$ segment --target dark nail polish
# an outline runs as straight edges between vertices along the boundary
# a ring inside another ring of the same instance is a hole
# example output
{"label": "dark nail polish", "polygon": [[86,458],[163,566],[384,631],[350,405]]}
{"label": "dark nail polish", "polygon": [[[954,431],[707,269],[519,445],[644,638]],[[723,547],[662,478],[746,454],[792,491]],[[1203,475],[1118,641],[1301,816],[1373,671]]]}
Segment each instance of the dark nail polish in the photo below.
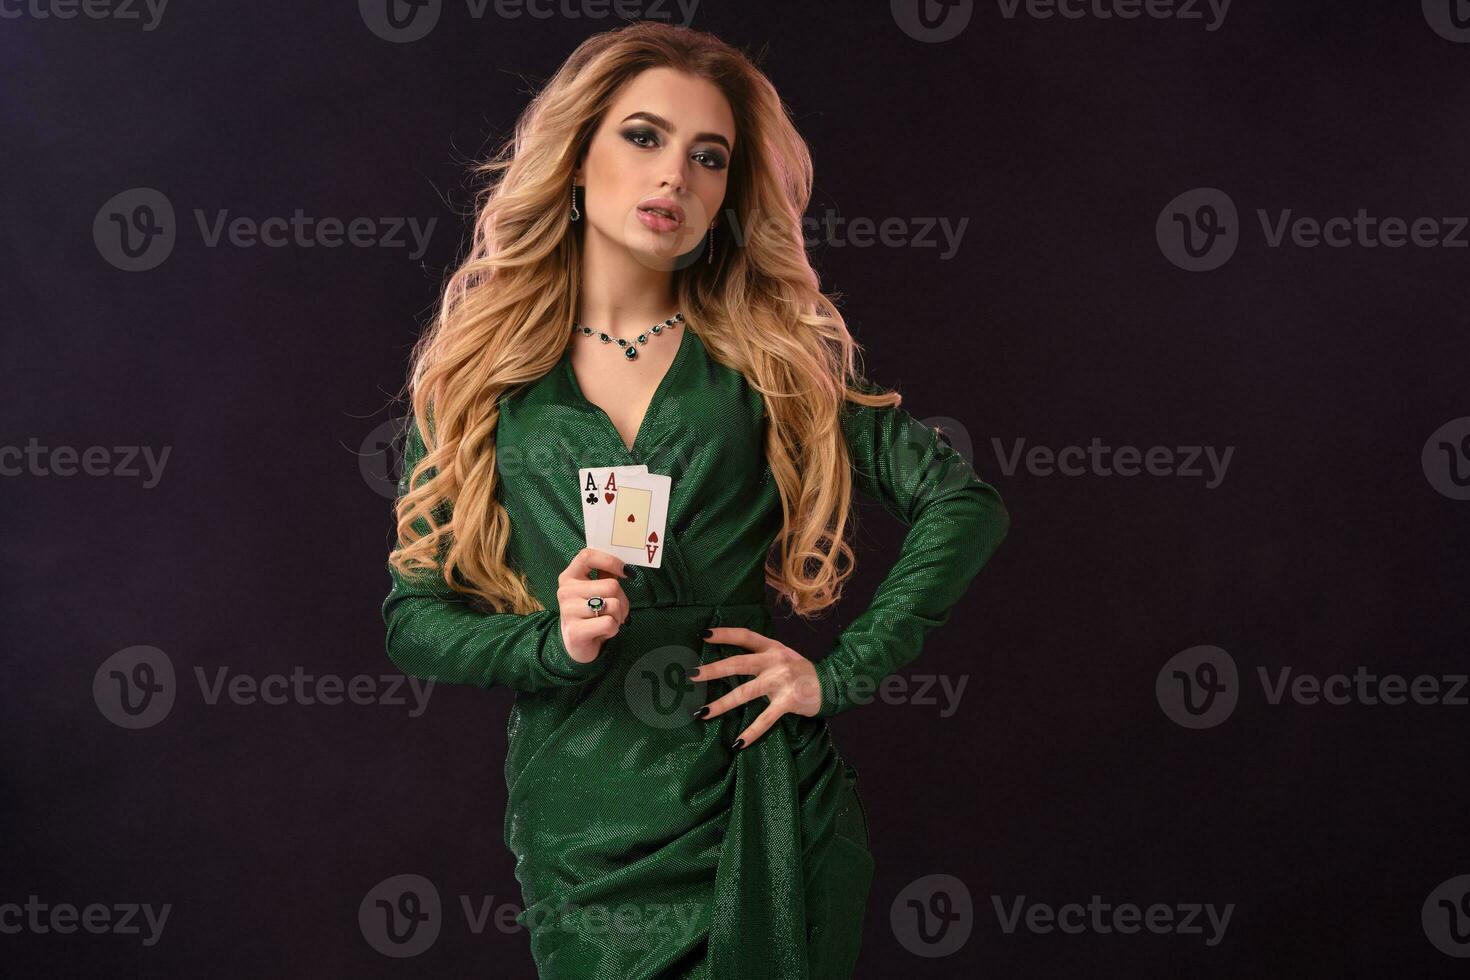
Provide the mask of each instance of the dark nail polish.
{"label": "dark nail polish", "polygon": [[636,567],[628,564],[623,565],[623,573],[626,578],[633,578],[636,574]]}
{"label": "dark nail polish", "polygon": [[695,669],[688,671],[686,676],[690,679],[696,679],[700,672],[700,668],[695,668]]}
{"label": "dark nail polish", "polygon": [[692,717],[697,718],[702,718],[709,714],[710,708],[707,704],[697,709],[692,713]]}
{"label": "dark nail polish", "polygon": [[744,741],[743,737],[736,740],[731,749],[737,750],[741,749],[744,745]]}
{"label": "dark nail polish", "polygon": [[712,636],[712,629],[706,629],[701,632],[701,637],[706,639]]}

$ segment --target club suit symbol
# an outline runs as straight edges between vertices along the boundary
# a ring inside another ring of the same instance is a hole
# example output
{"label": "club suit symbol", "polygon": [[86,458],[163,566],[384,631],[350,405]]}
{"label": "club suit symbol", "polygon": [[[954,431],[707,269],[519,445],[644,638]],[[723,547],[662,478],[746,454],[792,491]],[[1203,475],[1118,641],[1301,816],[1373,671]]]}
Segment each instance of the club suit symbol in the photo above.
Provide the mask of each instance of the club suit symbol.
{"label": "club suit symbol", "polygon": [[438,937],[442,924],[442,906],[437,888],[425,877],[414,874],[399,874],[381,881],[367,893],[360,904],[358,916],[360,929],[366,941],[378,952],[394,958],[406,958],[419,955],[430,947]]}
{"label": "club suit symbol", "polygon": [[174,670],[170,659],[161,649],[147,645],[137,645],[120,650],[108,657],[93,675],[93,699],[102,715],[118,727],[134,730],[152,727],[167,717],[174,703],[176,687]]}
{"label": "club suit symbol", "polygon": [[1156,678],[1156,697],[1161,708],[1170,719],[1182,727],[1196,729],[1215,727],[1229,718],[1238,703],[1240,690],[1237,666],[1229,653],[1218,647],[1203,645],[1184,650],[1171,657],[1160,670]]}
{"label": "club suit symbol", "polygon": [[913,954],[929,958],[947,956],[959,950],[968,940],[974,925],[974,909],[969,889],[961,879],[947,874],[934,874],[915,880],[900,892],[890,907],[890,924],[898,941]]}

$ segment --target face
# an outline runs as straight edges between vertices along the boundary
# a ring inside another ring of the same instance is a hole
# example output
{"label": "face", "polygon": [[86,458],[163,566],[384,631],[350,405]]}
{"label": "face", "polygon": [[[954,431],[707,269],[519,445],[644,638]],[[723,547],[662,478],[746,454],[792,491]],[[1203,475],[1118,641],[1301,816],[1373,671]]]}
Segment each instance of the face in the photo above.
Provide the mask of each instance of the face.
{"label": "face", "polygon": [[[651,267],[672,268],[674,258],[696,249],[714,221],[725,198],[732,151],[736,142],[731,108],[719,89],[707,81],[667,68],[652,68],[625,82],[589,142],[586,158],[576,172],[577,193],[589,235],[597,235],[627,250]],[[672,217],[650,211],[653,206],[672,213]]]}

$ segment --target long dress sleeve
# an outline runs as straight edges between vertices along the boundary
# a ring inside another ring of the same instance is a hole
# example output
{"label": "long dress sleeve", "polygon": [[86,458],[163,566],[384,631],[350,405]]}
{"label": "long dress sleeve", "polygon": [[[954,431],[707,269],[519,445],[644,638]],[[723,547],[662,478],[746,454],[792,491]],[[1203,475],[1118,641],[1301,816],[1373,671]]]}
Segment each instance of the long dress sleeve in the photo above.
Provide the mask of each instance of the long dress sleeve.
{"label": "long dress sleeve", "polygon": [[[830,717],[872,700],[882,680],[919,656],[926,632],[949,621],[949,612],[1007,535],[1011,519],[997,490],[979,478],[965,458],[931,429],[897,406],[875,408],[847,402],[841,423],[851,457],[855,487],[908,527],[899,556],[879,586],[868,609],[841,632],[829,654],[816,665],[822,696],[818,717]],[[862,391],[882,390],[861,381]]]}
{"label": "long dress sleeve", "polygon": [[[449,588],[438,572],[405,576],[388,565],[392,586],[382,606],[388,658],[404,673],[444,683],[506,687],[519,691],[534,691],[580,683],[604,671],[609,658],[600,656],[586,665],[570,658],[561,637],[559,609],[553,608],[526,614],[480,612],[461,594]],[[410,417],[405,446],[403,472],[397,491],[400,497],[408,490],[412,469],[424,453],[424,443]],[[451,507],[445,502],[439,512],[447,519]],[[427,522],[419,521],[418,530],[428,532]]]}

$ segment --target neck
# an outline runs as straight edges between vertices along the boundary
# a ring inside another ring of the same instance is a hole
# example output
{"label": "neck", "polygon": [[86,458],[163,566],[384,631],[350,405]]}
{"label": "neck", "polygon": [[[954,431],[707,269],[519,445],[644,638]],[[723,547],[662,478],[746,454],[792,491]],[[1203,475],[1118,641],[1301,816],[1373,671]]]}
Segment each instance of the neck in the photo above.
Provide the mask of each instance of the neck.
{"label": "neck", "polygon": [[585,240],[581,281],[574,315],[576,322],[612,336],[630,340],[656,323],[671,317],[677,310],[672,271],[649,267],[623,247],[609,242],[589,226]]}

